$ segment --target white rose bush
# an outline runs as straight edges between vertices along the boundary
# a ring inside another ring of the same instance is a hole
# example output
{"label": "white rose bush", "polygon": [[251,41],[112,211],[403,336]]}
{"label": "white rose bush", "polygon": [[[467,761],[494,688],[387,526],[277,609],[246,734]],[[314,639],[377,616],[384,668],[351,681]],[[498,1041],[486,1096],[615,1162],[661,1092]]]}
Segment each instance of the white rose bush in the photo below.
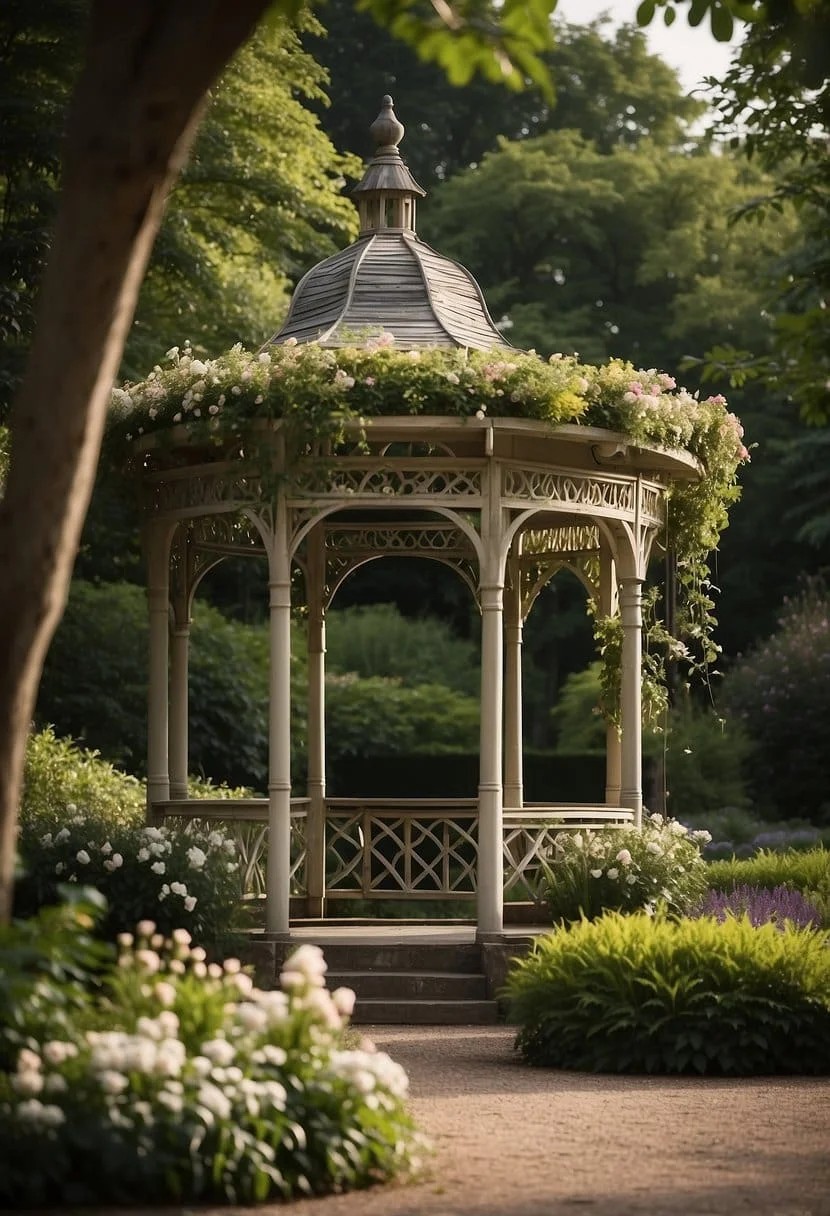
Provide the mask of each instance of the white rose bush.
{"label": "white rose bush", "polygon": [[[164,938],[152,921],[143,921],[134,932],[120,935],[118,957],[73,1015],[50,1023],[37,1016],[10,1035],[8,1026],[0,1028],[8,1070],[0,1075],[0,1204],[39,1208],[50,1204],[204,1202],[249,1203],[365,1186],[416,1168],[419,1143],[406,1110],[407,1074],[365,1040],[357,1049],[346,1045],[345,1033],[355,997],[350,989],[326,990],[324,957],[318,947],[303,945],[288,958],[275,991],[260,990],[235,958],[212,964],[183,928]],[[34,989],[26,1000],[37,1005]]]}
{"label": "white rose bush", "polygon": [[683,915],[698,903],[707,889],[706,866],[700,851],[711,838],[707,831],[690,831],[679,821],[656,814],[644,815],[642,829],[601,829],[559,833],[554,839],[554,848],[543,869],[542,895],[555,921],[574,922],[583,918],[593,920],[607,910],[630,912],[641,910],[653,914],[658,907],[667,914]]}
{"label": "white rose bush", "polygon": [[21,874],[15,890],[15,914],[23,917],[59,900],[61,887],[67,883],[96,888],[107,900],[107,912],[101,923],[101,933],[112,941],[119,932],[128,931],[140,918],[151,915],[164,935],[176,928],[187,928],[196,942],[215,951],[226,947],[242,924],[239,862],[234,841],[221,830],[201,830],[193,826],[171,829],[117,821],[81,810],[71,803],[59,813],[27,814],[21,824],[19,843]]}

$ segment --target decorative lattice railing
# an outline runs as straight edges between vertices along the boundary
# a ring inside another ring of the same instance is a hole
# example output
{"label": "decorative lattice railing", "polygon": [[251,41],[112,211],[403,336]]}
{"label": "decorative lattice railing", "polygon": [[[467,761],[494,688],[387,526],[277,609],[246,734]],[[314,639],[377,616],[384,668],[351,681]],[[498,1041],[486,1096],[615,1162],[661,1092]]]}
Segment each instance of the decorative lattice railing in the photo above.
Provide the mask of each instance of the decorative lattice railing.
{"label": "decorative lattice railing", "polygon": [[[341,899],[471,900],[475,897],[478,844],[478,813],[475,799],[422,800],[418,799],[337,799],[326,800],[326,896]],[[567,804],[529,804],[520,809],[505,809],[503,819],[504,892],[509,900],[535,902],[538,898],[544,860],[554,855],[559,833],[589,828],[624,828],[633,822],[633,813],[627,809]],[[166,823],[209,830],[218,824],[234,840],[239,854],[242,895],[247,901],[264,899],[268,801],[264,799],[239,800],[184,800],[159,803],[154,809]],[[291,895],[305,895],[307,799],[291,799]]]}

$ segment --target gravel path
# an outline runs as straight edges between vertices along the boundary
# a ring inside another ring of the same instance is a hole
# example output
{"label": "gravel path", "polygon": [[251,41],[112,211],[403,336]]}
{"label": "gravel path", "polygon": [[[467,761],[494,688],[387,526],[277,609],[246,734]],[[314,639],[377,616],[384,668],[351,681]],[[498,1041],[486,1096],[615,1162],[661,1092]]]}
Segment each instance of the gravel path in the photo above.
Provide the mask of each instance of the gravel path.
{"label": "gravel path", "polygon": [[[434,1147],[424,1177],[415,1183],[254,1209],[258,1216],[569,1216],[580,1211],[606,1216],[830,1216],[830,1082],[821,1079],[759,1078],[731,1080],[619,1077],[530,1069],[513,1056],[511,1029],[501,1027],[367,1027],[376,1044],[404,1065],[410,1075],[412,1112]],[[251,1216],[252,1208],[208,1209],[194,1207],[156,1210],[152,1216]]]}

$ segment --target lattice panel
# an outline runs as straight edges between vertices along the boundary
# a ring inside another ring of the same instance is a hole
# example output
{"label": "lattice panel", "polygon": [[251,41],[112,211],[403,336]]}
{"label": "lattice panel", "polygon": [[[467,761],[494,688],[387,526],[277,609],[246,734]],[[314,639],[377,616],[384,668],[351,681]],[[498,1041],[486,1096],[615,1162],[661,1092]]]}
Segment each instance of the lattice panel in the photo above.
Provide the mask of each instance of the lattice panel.
{"label": "lattice panel", "polygon": [[561,831],[561,825],[555,826],[545,823],[524,822],[516,825],[504,823],[503,850],[505,866],[504,893],[514,892],[522,899],[537,902],[541,896],[541,885],[543,877],[542,862],[553,852],[555,836]]}
{"label": "lattice panel", "polygon": [[342,891],[363,891],[363,865],[364,845],[363,814],[334,815],[329,812],[326,818],[326,892],[332,894]]}
{"label": "lattice panel", "polygon": [[456,461],[431,461],[428,465],[403,462],[361,463],[355,464],[347,460],[337,462],[336,468],[310,467],[298,469],[292,480],[291,493],[292,502],[309,498],[318,499],[351,497],[377,499],[397,497],[434,499],[482,498],[482,472],[480,468],[459,468]]}
{"label": "lattice panel", "polygon": [[557,506],[563,505],[575,510],[592,510],[619,516],[633,517],[636,507],[636,481],[596,473],[586,474],[512,465],[504,468],[503,481],[503,494],[505,498],[526,502],[548,502]]}
{"label": "lattice panel", "polygon": [[208,510],[234,507],[258,501],[261,495],[261,482],[258,476],[248,476],[230,471],[212,471],[206,470],[198,474],[194,473],[178,479],[169,474],[163,481],[148,479],[147,493],[149,509],[153,512],[161,514],[193,513],[200,509]]}

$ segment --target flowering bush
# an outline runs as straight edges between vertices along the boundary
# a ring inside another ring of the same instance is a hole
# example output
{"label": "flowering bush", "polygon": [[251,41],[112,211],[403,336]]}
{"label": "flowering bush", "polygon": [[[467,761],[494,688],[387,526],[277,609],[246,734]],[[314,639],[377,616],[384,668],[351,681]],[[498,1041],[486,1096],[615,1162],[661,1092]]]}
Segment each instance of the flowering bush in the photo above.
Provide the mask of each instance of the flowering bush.
{"label": "flowering bush", "polygon": [[60,884],[77,883],[97,889],[107,900],[107,913],[102,923],[102,931],[111,938],[135,924],[139,918],[152,914],[163,934],[184,926],[201,945],[219,950],[240,926],[241,911],[239,866],[233,841],[220,830],[174,829],[113,823],[81,811],[70,804],[61,815],[28,815],[21,824],[19,851],[23,873],[15,889],[15,914],[22,916],[33,915],[40,907],[57,901]]}
{"label": "flowering bush", "polygon": [[771,888],[740,884],[727,891],[709,890],[704,898],[691,912],[692,916],[710,916],[722,922],[730,915],[745,915],[752,925],[771,923],[781,928],[788,922],[798,927],[821,927],[821,911],[800,892],[783,885]]}
{"label": "flowering bush", "polygon": [[50,816],[56,819],[62,816],[68,803],[82,806],[86,812],[113,825],[142,823],[146,809],[146,788],[142,782],[112,766],[95,751],[82,748],[70,739],[57,737],[52,726],[30,735],[27,744],[20,814],[21,822],[26,823],[30,817]]}
{"label": "flowering bush", "polygon": [[830,850],[820,845],[808,850],[788,849],[784,852],[762,848],[752,857],[744,859],[735,858],[712,861],[707,866],[707,883],[712,890],[726,893],[737,887],[748,885],[773,890],[782,886],[801,893],[819,912],[825,924],[830,928]]}
{"label": "flowering bush", "polygon": [[552,1067],[609,1072],[696,1073],[739,1075],[782,1073],[830,1074],[830,939],[827,933],[792,926],[752,925],[746,917],[730,917],[722,924],[711,918],[670,920],[666,918],[609,913],[594,922],[584,921],[538,939],[530,956],[515,963],[507,981],[511,1020],[519,1025],[516,1046],[530,1063]]}
{"label": "flowering bush", "polygon": [[277,991],[258,990],[236,960],[207,965],[203,949],[191,947],[188,932],[178,929],[165,941],[152,922],[143,922],[135,935],[122,935],[119,961],[106,977],[103,994],[89,1000],[86,1025],[80,1017],[61,1037],[31,1036],[18,1053],[12,1072],[0,1078],[0,1134],[5,1148],[0,1166],[0,1197],[5,1205],[210,1201],[251,1202],[367,1185],[414,1166],[416,1141],[404,1105],[408,1079],[400,1067],[365,1041],[357,1051],[344,1048],[344,1032],[355,998],[350,989],[326,990],[322,952],[309,944],[300,947],[286,962]]}
{"label": "flowering bush", "polygon": [[576,921],[583,917],[592,920],[611,909],[629,912],[642,909],[653,914],[658,905],[670,914],[681,914],[694,905],[706,889],[706,865],[701,856],[701,846],[710,839],[707,831],[690,831],[677,821],[654,814],[644,816],[642,829],[606,829],[559,833],[555,838],[554,852],[544,867],[543,895],[555,921]]}

